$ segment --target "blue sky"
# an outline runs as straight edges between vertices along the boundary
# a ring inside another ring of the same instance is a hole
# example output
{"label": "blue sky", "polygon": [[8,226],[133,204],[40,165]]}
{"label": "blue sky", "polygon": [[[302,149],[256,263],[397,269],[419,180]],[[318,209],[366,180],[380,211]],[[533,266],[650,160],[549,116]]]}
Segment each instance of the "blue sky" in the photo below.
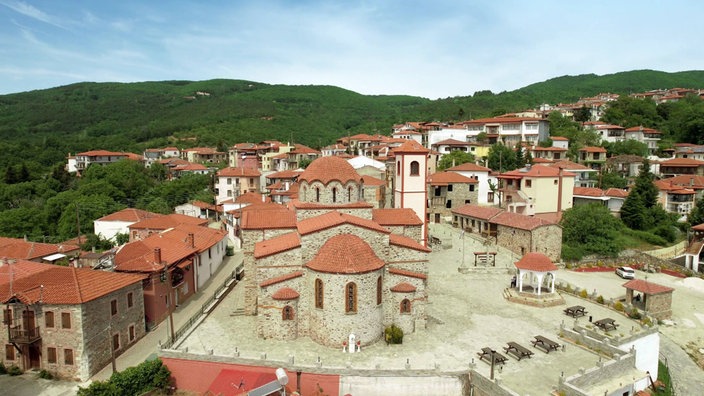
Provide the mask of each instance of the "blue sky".
{"label": "blue sky", "polygon": [[704,69],[701,28],[697,20],[704,14],[704,2],[698,0],[544,1],[540,0],[326,1],[174,1],[0,0],[0,94],[48,88],[82,81],[117,82],[172,80],[242,79],[275,84],[307,85],[314,84],[334,85],[364,94],[405,94],[430,98],[470,95],[479,90],[509,91],[554,77],[589,73],[604,74],[637,69],[653,69],[671,72]]}

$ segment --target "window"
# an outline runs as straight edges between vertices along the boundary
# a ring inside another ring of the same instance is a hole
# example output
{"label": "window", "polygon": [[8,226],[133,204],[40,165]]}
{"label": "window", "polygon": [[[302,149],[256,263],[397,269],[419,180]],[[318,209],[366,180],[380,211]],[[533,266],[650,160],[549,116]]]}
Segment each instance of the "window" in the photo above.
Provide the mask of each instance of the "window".
{"label": "window", "polygon": [[337,194],[337,188],[332,188],[332,202],[334,203],[336,202]]}
{"label": "window", "polygon": [[11,344],[6,344],[5,359],[6,360],[14,360],[15,358],[15,349],[13,345]]}
{"label": "window", "polygon": [[557,185],[558,184],[558,180],[556,178],[554,181],[554,185]]}
{"label": "window", "polygon": [[45,315],[45,326],[48,328],[53,328],[54,326],[54,312],[50,311],[46,311],[44,317]]}
{"label": "window", "polygon": [[3,323],[8,325],[12,325],[12,310],[10,309],[4,309],[3,312]]}
{"label": "window", "polygon": [[249,178],[249,186],[253,186],[254,184],[254,178]]}
{"label": "window", "polygon": [[62,328],[65,329],[70,329],[71,327],[71,314],[67,312],[63,312],[61,315],[62,323]]}
{"label": "window", "polygon": [[212,259],[212,255],[211,248],[209,248],[208,251],[208,255],[209,259]]}
{"label": "window", "polygon": [[73,365],[74,363],[73,350],[71,349],[64,349],[64,364],[69,365]]}
{"label": "window", "polygon": [[350,202],[352,202],[352,187],[348,187],[347,201]]}
{"label": "window", "polygon": [[130,325],[128,329],[128,333],[129,341],[131,342],[135,340],[135,327],[134,325]]}
{"label": "window", "polygon": [[470,184],[469,186],[469,190],[470,192],[474,192],[475,190],[475,186],[474,184]]}
{"label": "window", "polygon": [[397,175],[400,175],[401,173],[401,166],[400,161],[397,161],[396,167],[397,173]]}
{"label": "window", "polygon": [[320,188],[318,187],[315,188],[316,194],[316,202],[320,202]]}
{"label": "window", "polygon": [[493,203],[494,199],[494,192],[488,192],[487,195],[487,200],[489,203]]}
{"label": "window", "polygon": [[525,187],[528,188],[532,188],[532,180],[528,179],[527,179],[525,183],[526,184]]}
{"label": "window", "polygon": [[127,307],[130,308],[133,306],[133,293],[131,292],[130,291],[127,295]]}
{"label": "window", "polygon": [[452,208],[452,200],[447,200],[446,203],[445,207],[449,209],[450,208]]}
{"label": "window", "polygon": [[227,178],[227,185],[231,185],[232,184],[232,180],[231,178]]}
{"label": "window", "polygon": [[453,184],[448,184],[447,186],[447,190],[448,192],[452,192],[453,190]]}
{"label": "window", "polygon": [[315,284],[315,307],[318,308],[322,309],[323,307],[323,283],[321,279],[316,279]]}
{"label": "window", "polygon": [[56,364],[57,362],[57,351],[55,347],[47,347],[47,362],[52,364]]}
{"label": "window", "polygon": [[412,161],[410,165],[410,175],[414,176],[418,176],[419,174],[419,163],[416,161]]}
{"label": "window", "polygon": [[282,319],[285,320],[293,320],[294,318],[294,311],[292,307],[287,305],[287,306],[284,307],[282,311]]}
{"label": "window", "polygon": [[357,289],[355,283],[350,283],[345,286],[345,297],[346,305],[345,307],[346,313],[357,313]]}
{"label": "window", "polygon": [[382,303],[382,278],[380,275],[377,280],[377,305],[383,304]]}
{"label": "window", "polygon": [[111,315],[115,316],[118,312],[117,304],[117,300],[116,299],[112,299],[110,303],[111,307]]}
{"label": "window", "polygon": [[400,312],[403,313],[411,313],[411,304],[410,300],[406,299],[405,299],[401,301],[400,308]]}
{"label": "window", "polygon": [[112,336],[112,346],[114,351],[116,351],[120,349],[120,337],[119,333],[117,333]]}

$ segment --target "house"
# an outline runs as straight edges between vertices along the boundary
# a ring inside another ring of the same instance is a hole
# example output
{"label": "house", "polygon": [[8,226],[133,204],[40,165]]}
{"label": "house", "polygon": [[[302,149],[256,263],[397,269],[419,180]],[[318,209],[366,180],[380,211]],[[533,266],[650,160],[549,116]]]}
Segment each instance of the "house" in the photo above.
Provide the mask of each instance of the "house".
{"label": "house", "polygon": [[182,224],[189,224],[201,226],[207,226],[209,220],[192,217],[187,215],[174,213],[173,214],[151,217],[135,223],[128,225],[129,235],[129,240],[130,242],[146,238],[151,235],[175,227]]}
{"label": "house", "polygon": [[212,171],[204,165],[197,163],[189,163],[187,164],[182,164],[174,166],[170,169],[170,173],[171,179],[176,179],[186,175],[194,174],[199,175],[207,175]]}
{"label": "house", "polygon": [[467,204],[452,211],[453,225],[469,233],[477,234],[484,238],[495,241],[499,246],[505,247],[521,257],[531,252],[538,252],[543,254],[553,261],[559,261],[562,247],[562,227],[557,223],[537,217],[526,216],[518,213],[511,213],[499,208]]}
{"label": "house", "polygon": [[428,214],[431,220],[436,223],[440,223],[442,218],[451,218],[451,211],[463,205],[478,202],[478,180],[466,177],[458,173],[446,171],[431,174],[428,179],[428,193],[429,201]]}
{"label": "house", "polygon": [[216,164],[224,162],[227,160],[227,153],[217,151],[216,149],[208,147],[197,147],[195,148],[191,148],[185,149],[181,151],[181,157],[189,162],[194,163],[201,163]]}
{"label": "house", "polygon": [[222,212],[222,207],[217,205],[207,203],[202,201],[195,200],[190,202],[178,205],[174,208],[174,213],[181,214],[202,219],[209,219],[215,221],[219,221],[219,216]]}
{"label": "house", "polygon": [[575,186],[573,192],[573,206],[595,203],[601,204],[607,207],[613,216],[620,216],[620,209],[628,195],[627,191],[615,188],[611,188],[604,190],[594,187],[581,187]]}
{"label": "house", "polygon": [[267,175],[266,176],[267,183],[266,188],[272,201],[278,203],[285,203],[289,202],[293,199],[297,198],[298,190],[297,178],[301,174],[303,170],[284,170],[286,171],[274,172]]}
{"label": "house", "polygon": [[606,161],[607,150],[602,147],[587,146],[579,149],[578,158],[579,163],[596,170],[601,170],[601,169]]}
{"label": "house", "polygon": [[704,176],[696,175],[681,175],[660,180],[674,186],[679,186],[684,188],[691,189],[695,191],[695,199],[701,199],[704,195]]}
{"label": "house", "polygon": [[704,160],[704,145],[699,145],[688,143],[676,143],[675,146],[674,158],[686,158],[700,160]]}
{"label": "house", "polygon": [[3,305],[3,324],[7,330],[0,332],[0,343],[5,346],[3,360],[5,366],[15,365],[24,370],[46,370],[60,378],[84,381],[98,372],[145,335],[144,311],[141,276],[37,263],[24,260],[0,260],[0,298]]}
{"label": "house", "polygon": [[643,157],[636,155],[624,155],[611,156],[607,159],[604,170],[608,172],[615,173],[624,178],[635,178],[639,174],[643,164]]}
{"label": "house", "polygon": [[[223,208],[225,215],[224,222],[226,230],[231,241],[233,241],[235,248],[241,248],[241,219],[243,211],[256,210],[285,209],[284,205],[272,203],[272,200],[267,198],[261,194],[257,193],[246,193],[235,200],[231,203],[227,203],[223,204]],[[295,196],[297,197],[297,188]]]}
{"label": "house", "polygon": [[301,161],[311,161],[321,156],[320,152],[309,147],[299,144],[294,144],[293,148],[287,152],[278,154],[272,157],[271,169],[269,170],[275,171],[292,170],[300,168]]}
{"label": "house", "polygon": [[531,155],[534,159],[545,159],[553,161],[557,161],[565,159],[568,149],[566,148],[553,146],[549,147],[533,146],[526,149]]}
{"label": "house", "polygon": [[572,196],[576,174],[556,168],[540,165],[530,165],[523,168],[503,173],[496,177],[503,182],[499,190],[501,194],[500,205],[511,212],[529,215],[548,213],[559,213],[572,207]]}
{"label": "house", "polygon": [[473,142],[462,141],[454,139],[446,139],[433,143],[430,148],[437,151],[442,154],[447,154],[453,151],[460,151],[465,152],[471,154],[476,157],[482,157],[477,155],[477,148],[482,146],[479,143]]}
{"label": "house", "polygon": [[67,169],[70,173],[75,167],[75,172],[81,173],[91,165],[97,164],[98,165],[108,165],[126,159],[141,161],[143,160],[142,156],[136,154],[123,152],[113,152],[105,150],[94,150],[76,154],[72,161],[70,159]]}
{"label": "house", "polygon": [[562,169],[567,172],[575,174],[575,179],[574,183],[575,187],[593,187],[597,184],[598,171],[580,164],[579,164],[566,159],[551,163],[546,163],[543,165],[555,168]]}
{"label": "house", "polygon": [[146,167],[150,167],[152,164],[157,162],[162,159],[169,158],[179,158],[181,154],[179,149],[175,147],[165,147],[167,148],[146,149],[143,154],[144,161]]}
{"label": "house", "polygon": [[94,233],[103,239],[115,242],[117,234],[124,234],[129,235],[129,226],[144,220],[157,217],[161,217],[164,215],[133,208],[127,208],[105,216],[98,219],[94,220]]}
{"label": "house", "polygon": [[465,121],[452,125],[442,127],[437,130],[428,132],[428,143],[430,147],[440,141],[447,139],[452,139],[475,142],[480,133],[486,134],[488,144],[501,142],[508,146],[513,147],[520,143],[526,143],[532,147],[549,138],[549,122],[543,118],[506,116],[502,117],[485,118]]}
{"label": "house", "polygon": [[672,294],[675,289],[645,280],[637,279],[633,279],[622,285],[626,290],[626,302],[654,317],[659,321],[672,318]]}
{"label": "house", "polygon": [[704,253],[703,249],[704,245],[704,224],[697,224],[699,225],[692,226],[691,229],[693,236],[689,243],[684,255],[685,260],[684,267],[689,270],[696,272],[704,272],[699,269],[704,270]]}
{"label": "house", "polygon": [[674,158],[660,162],[659,173],[661,176],[667,178],[682,175],[697,175],[701,176],[704,175],[704,161],[691,158]]}
{"label": "house", "polygon": [[601,142],[607,142],[611,143],[620,142],[624,141],[626,139],[625,134],[625,128],[621,126],[602,123],[600,122],[587,122],[584,124],[585,130],[589,130],[595,132],[601,140]]}
{"label": "house", "polygon": [[661,132],[651,128],[647,128],[642,126],[637,126],[625,129],[625,139],[633,139],[645,144],[647,147],[650,155],[654,155],[658,149],[658,143],[660,142],[662,134]]}
{"label": "house", "polygon": [[496,189],[498,188],[498,180],[490,168],[478,165],[470,162],[459,165],[446,169],[449,172],[454,172],[466,177],[477,180],[477,199],[475,203],[482,205],[491,205],[498,204],[498,194]]}
{"label": "house", "polygon": [[80,246],[76,244],[70,243],[53,244],[36,242],[32,242],[22,238],[12,238],[0,237],[0,257],[19,259],[37,262],[53,263],[61,259],[71,259],[76,257],[80,252]]}
{"label": "house", "polygon": [[229,167],[221,170],[216,173],[215,193],[216,193],[216,203],[221,203],[226,200],[235,198],[247,192],[261,192],[261,171],[249,168],[233,168]]}
{"label": "house", "polygon": [[678,214],[680,217],[680,221],[686,221],[687,216],[694,206],[696,192],[691,188],[683,187],[673,183],[670,179],[653,181],[658,190],[658,197],[657,202],[668,212]]}

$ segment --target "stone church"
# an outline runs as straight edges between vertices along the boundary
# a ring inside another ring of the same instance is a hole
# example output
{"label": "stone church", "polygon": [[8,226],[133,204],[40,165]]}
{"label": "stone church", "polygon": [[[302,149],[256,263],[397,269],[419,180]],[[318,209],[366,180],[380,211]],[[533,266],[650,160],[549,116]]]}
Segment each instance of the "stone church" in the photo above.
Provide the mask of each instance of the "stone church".
{"label": "stone church", "polygon": [[[315,159],[298,178],[299,197],[286,206],[262,203],[242,212],[241,219],[243,246],[245,257],[245,314],[256,315],[259,337],[286,340],[307,337],[320,344],[338,348],[354,333],[363,346],[381,340],[385,328],[393,324],[401,328],[405,334],[424,328],[426,319],[428,258],[430,251],[425,244],[424,223],[413,208],[375,209],[365,201],[363,179],[344,158],[331,156]],[[405,172],[394,172],[401,179]]]}

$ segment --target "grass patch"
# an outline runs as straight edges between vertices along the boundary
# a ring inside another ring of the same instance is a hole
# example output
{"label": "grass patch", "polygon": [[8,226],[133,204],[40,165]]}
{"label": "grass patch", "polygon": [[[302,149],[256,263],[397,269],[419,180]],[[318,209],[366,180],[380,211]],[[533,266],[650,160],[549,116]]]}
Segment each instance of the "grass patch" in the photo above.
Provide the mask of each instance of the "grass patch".
{"label": "grass patch", "polygon": [[661,361],[659,361],[658,366],[658,381],[664,383],[664,389],[658,389],[653,395],[660,396],[669,396],[673,395],[672,389],[672,385],[668,367]]}

